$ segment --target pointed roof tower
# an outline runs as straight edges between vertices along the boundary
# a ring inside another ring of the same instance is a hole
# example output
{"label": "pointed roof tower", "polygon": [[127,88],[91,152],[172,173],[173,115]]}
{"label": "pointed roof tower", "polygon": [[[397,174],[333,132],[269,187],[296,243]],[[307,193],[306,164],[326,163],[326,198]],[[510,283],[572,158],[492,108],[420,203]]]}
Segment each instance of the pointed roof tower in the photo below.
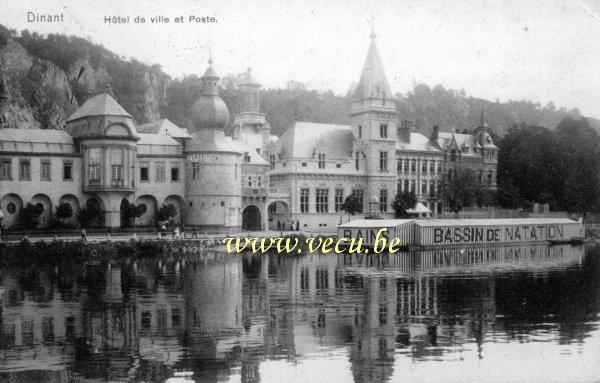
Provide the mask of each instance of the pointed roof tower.
{"label": "pointed roof tower", "polygon": [[370,36],[371,42],[363,68],[360,80],[356,88],[354,95],[356,99],[373,98],[391,98],[391,92],[379,54],[375,41],[376,36],[373,25]]}

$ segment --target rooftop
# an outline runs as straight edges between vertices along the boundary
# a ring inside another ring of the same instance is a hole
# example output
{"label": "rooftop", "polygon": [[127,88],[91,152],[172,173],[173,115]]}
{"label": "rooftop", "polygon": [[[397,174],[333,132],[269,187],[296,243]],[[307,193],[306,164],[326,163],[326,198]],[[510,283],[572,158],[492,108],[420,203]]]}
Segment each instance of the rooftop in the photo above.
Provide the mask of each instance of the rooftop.
{"label": "rooftop", "polygon": [[352,156],[352,150],[354,139],[350,126],[307,122],[296,122],[293,126],[288,129],[281,137],[278,142],[280,146],[280,153],[283,158],[313,158],[315,154],[315,148],[319,145],[323,145],[328,159],[336,160],[346,160]]}
{"label": "rooftop", "polygon": [[90,98],[69,117],[66,121],[70,121],[85,117],[106,115],[117,116],[131,117],[116,101],[114,98],[107,93],[103,93]]}

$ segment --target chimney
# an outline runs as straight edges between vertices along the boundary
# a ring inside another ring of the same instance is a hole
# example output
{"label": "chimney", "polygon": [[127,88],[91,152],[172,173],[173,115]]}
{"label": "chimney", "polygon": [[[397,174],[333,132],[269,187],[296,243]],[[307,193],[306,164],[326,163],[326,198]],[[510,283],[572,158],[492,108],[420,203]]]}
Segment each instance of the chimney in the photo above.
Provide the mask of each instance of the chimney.
{"label": "chimney", "polygon": [[434,126],[433,127],[433,131],[431,137],[431,141],[437,141],[439,136],[439,127],[440,126],[436,125]]}
{"label": "chimney", "polygon": [[403,120],[400,128],[399,129],[399,135],[402,140],[408,143],[410,143],[410,136],[413,129],[413,121],[411,120]]}

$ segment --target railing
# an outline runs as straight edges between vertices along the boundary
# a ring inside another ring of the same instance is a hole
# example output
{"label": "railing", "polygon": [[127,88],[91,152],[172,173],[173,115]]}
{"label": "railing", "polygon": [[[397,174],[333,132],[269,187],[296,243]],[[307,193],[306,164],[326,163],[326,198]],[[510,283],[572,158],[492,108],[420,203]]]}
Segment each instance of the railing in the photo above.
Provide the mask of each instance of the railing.
{"label": "railing", "polygon": [[123,187],[124,185],[123,179],[111,179],[110,187]]}

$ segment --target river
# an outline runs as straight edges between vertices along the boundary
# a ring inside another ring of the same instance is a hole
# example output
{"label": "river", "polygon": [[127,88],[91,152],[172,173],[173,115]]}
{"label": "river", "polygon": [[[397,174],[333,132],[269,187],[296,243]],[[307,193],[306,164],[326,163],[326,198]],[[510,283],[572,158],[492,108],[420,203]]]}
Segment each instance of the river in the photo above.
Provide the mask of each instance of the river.
{"label": "river", "polygon": [[87,263],[18,267],[0,270],[0,382],[64,382],[131,381],[166,382],[368,382],[432,381],[455,382],[475,381],[530,382],[594,381],[600,378],[600,247],[535,245],[531,246],[444,249],[388,255],[252,255],[238,256],[209,251],[201,254]]}

